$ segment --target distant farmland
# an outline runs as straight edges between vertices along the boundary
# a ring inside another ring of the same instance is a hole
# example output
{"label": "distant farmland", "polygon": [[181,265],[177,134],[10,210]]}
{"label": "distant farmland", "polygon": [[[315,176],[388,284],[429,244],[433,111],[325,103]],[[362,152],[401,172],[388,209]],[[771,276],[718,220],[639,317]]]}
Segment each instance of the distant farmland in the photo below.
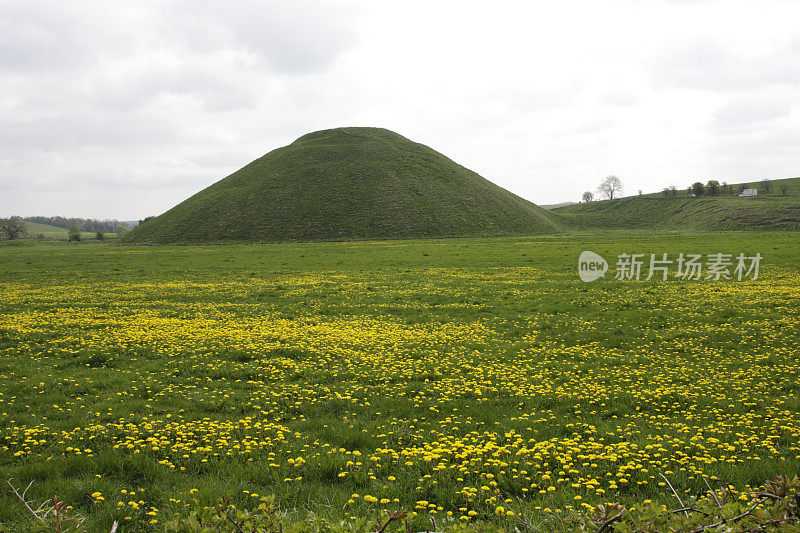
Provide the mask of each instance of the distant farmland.
{"label": "distant farmland", "polygon": [[66,235],[68,233],[68,229],[50,225],[33,222],[26,221],[25,224],[26,231],[30,234],[36,235],[37,234],[44,234],[48,236],[59,234]]}
{"label": "distant farmland", "polygon": [[[68,237],[69,229],[45,224],[27,221],[26,220],[25,225],[27,237],[34,238],[41,236],[48,239],[66,240]],[[82,232],[81,235],[82,239],[92,238],[96,238],[96,232]],[[105,236],[109,238],[115,237],[117,233],[106,233]]]}

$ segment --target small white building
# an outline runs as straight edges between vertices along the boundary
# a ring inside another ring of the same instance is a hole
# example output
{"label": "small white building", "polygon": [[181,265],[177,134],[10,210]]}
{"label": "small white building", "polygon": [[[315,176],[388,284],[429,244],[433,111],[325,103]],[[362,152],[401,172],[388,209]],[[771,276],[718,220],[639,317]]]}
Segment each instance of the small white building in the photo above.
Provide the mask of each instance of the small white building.
{"label": "small white building", "polygon": [[752,197],[757,196],[758,191],[759,190],[751,188],[747,188],[749,189],[744,189],[739,195],[739,197]]}

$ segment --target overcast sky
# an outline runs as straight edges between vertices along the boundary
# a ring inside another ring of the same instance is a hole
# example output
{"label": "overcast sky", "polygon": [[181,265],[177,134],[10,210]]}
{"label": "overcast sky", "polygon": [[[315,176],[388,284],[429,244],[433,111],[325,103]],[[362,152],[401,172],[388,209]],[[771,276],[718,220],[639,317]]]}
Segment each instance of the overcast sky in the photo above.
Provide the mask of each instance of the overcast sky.
{"label": "overcast sky", "polygon": [[128,220],[160,213],[254,159],[311,131],[342,126],[380,126],[429,146],[522,197],[541,204],[575,200],[609,174],[621,176],[627,195],[713,179],[733,181],[800,176],[800,1],[675,0],[671,1],[451,2],[154,1],[150,2],[0,0],[0,215],[55,215]]}

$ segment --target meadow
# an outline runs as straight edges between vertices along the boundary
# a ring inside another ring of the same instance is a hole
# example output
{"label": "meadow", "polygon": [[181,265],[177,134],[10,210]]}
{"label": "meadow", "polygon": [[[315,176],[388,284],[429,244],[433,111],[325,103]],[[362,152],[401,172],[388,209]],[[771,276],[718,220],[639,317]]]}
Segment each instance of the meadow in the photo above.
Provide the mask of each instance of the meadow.
{"label": "meadow", "polygon": [[[26,237],[42,240],[68,240],[69,229],[51,225],[27,221],[25,223]],[[81,231],[81,240],[87,240],[96,239],[96,232]],[[115,233],[108,232],[103,234],[103,238],[113,239],[119,236]]]}
{"label": "meadow", "polygon": [[[312,516],[355,524],[398,509],[411,511],[416,529],[479,522],[505,528],[566,529],[566,522],[595,503],[653,501],[678,506],[666,479],[683,498],[719,486],[747,502],[749,492],[774,475],[800,472],[800,234],[793,232],[745,233],[611,232],[515,238],[212,246],[123,246],[108,242],[0,244],[0,481],[10,480],[38,502],[56,496],[86,518],[90,529],[106,532],[116,519],[128,531],[155,531],[194,504],[210,507],[224,494],[243,509],[272,494],[286,524]],[[683,280],[619,281],[610,276],[583,284],[576,273],[578,255],[586,249],[598,252],[612,264],[621,253],[760,253],[763,257],[758,280]],[[10,529],[26,527],[22,504],[6,492],[0,499],[0,522]]]}

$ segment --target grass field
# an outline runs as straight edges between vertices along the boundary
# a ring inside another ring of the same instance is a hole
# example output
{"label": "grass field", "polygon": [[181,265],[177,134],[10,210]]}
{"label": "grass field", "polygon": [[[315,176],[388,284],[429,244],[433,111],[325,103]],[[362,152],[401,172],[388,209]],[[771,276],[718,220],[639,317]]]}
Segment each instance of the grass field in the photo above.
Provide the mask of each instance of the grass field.
{"label": "grass field", "polygon": [[[128,247],[105,243],[0,243],[0,474],[22,488],[35,481],[27,496],[40,501],[58,495],[100,531],[118,519],[127,531],[158,530],[193,499],[208,507],[225,494],[242,509],[273,493],[287,522],[314,515],[356,523],[351,517],[375,517],[381,509],[414,511],[416,528],[485,521],[510,529],[521,528],[520,515],[536,528],[558,530],[587,503],[656,501],[677,505],[661,474],[685,497],[724,482],[742,493],[777,473],[796,474],[800,469],[800,264],[800,234],[794,233],[610,233],[525,238],[189,247]],[[613,263],[620,253],[762,253],[761,275],[756,281],[615,281],[613,275],[586,285],[576,277],[577,258],[583,250],[595,251]],[[0,500],[0,522],[11,526],[23,516],[21,504],[6,493]]]}
{"label": "grass field", "polygon": [[731,196],[688,198],[684,197],[673,198],[634,196],[612,200],[577,204],[554,209],[550,212],[570,228],[581,230],[648,228],[659,230],[691,230],[695,231],[722,230],[733,231],[740,230],[800,230],[800,197],[761,196],[752,198],[742,198]]}
{"label": "grass field", "polygon": [[[67,240],[69,231],[68,229],[50,225],[27,221],[25,221],[26,236],[32,238],[36,238],[40,235],[46,239],[61,240]],[[96,233],[94,232],[81,232],[81,239],[96,239]],[[104,238],[117,238],[117,233],[105,233]]]}
{"label": "grass field", "polygon": [[65,238],[68,233],[68,229],[46,224],[27,221],[25,223],[25,229],[28,234],[31,235],[43,234],[47,236],[57,235],[62,236]]}
{"label": "grass field", "polygon": [[[661,193],[655,193],[567,205],[558,203],[547,207],[555,217],[571,230],[596,230],[609,229],[640,230],[648,228],[661,231],[689,230],[694,231],[721,231],[800,230],[800,178],[787,178],[770,181],[770,190],[766,191],[761,182],[730,184],[730,190],[722,189],[719,196],[690,197],[685,189],[677,190],[677,197],[666,197]],[[758,189],[758,197],[738,198],[739,186]]]}

